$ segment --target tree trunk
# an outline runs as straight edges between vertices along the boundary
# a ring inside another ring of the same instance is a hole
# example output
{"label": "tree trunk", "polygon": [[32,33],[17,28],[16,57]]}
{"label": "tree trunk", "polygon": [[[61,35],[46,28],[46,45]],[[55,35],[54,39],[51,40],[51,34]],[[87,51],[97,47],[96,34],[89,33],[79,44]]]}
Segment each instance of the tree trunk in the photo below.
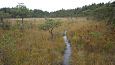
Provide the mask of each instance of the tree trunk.
{"label": "tree trunk", "polygon": [[0,27],[4,28],[4,21],[2,16],[0,19]]}
{"label": "tree trunk", "polygon": [[51,34],[51,39],[53,40],[54,35],[53,34],[53,27],[50,31],[49,29],[49,33]]}
{"label": "tree trunk", "polygon": [[3,23],[3,18],[1,16],[0,21],[1,19],[1,23]]}
{"label": "tree trunk", "polygon": [[23,20],[24,18],[22,16],[22,23],[23,25]]}
{"label": "tree trunk", "polygon": [[53,39],[53,32],[51,30],[51,39]]}
{"label": "tree trunk", "polygon": [[24,18],[22,16],[22,20],[20,25],[20,29],[23,30],[24,28],[23,20]]}

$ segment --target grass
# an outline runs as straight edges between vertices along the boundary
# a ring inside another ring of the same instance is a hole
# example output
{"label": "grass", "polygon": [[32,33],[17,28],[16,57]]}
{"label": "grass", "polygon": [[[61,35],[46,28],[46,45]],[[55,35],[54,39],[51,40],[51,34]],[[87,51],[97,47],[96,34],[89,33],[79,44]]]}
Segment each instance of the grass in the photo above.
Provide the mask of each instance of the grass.
{"label": "grass", "polygon": [[111,30],[110,26],[108,26],[104,23],[106,22],[100,21],[88,20],[84,17],[85,18],[51,18],[62,22],[62,25],[54,30],[54,37],[55,35],[53,42],[51,39],[50,41],[50,36],[49,32],[45,31],[39,30],[38,25],[42,23],[44,23],[45,19],[43,18],[26,18],[24,21],[25,28],[23,31],[19,30],[20,19],[13,19],[7,20],[12,26],[10,30],[4,30],[0,29],[0,65],[62,65],[65,46],[63,39],[62,32],[63,34],[64,30],[67,30],[68,36],[71,42],[72,50],[72,54],[70,62],[71,65],[115,65],[115,52],[114,54],[115,46],[115,34],[114,30]]}
{"label": "grass", "polygon": [[[1,35],[0,37],[1,41],[0,39],[0,44],[4,44],[0,46],[1,51],[2,51],[3,55],[0,56],[4,58],[1,58],[0,64],[1,63],[2,63],[1,65],[7,64],[10,65],[60,65],[62,63],[63,57],[64,47],[65,47],[62,36],[55,37],[55,39],[53,41],[48,38],[50,38],[50,34],[46,31],[47,32],[43,31],[42,31],[38,29],[38,24],[44,22],[44,20],[40,21],[35,21],[37,22],[36,25],[33,21],[33,28],[32,29],[28,29],[26,28],[25,30],[21,31],[17,28],[12,27],[15,29],[7,30],[0,30]],[[32,20],[28,21],[24,23],[27,24],[31,22],[32,22]],[[14,25],[17,23],[14,22],[10,22]],[[11,46],[14,45],[14,47]],[[1,47],[5,46],[4,47],[4,48]],[[8,51],[10,52],[7,52]]]}
{"label": "grass", "polygon": [[115,55],[114,51],[115,47],[115,34],[114,30],[111,30],[109,26],[108,26],[102,21],[98,21],[100,22],[96,21],[88,20],[84,19],[84,21],[79,21],[75,23],[70,24],[69,28],[69,32],[68,35],[71,41],[71,43],[73,50],[72,50],[73,52],[71,61],[71,65],[115,65]]}

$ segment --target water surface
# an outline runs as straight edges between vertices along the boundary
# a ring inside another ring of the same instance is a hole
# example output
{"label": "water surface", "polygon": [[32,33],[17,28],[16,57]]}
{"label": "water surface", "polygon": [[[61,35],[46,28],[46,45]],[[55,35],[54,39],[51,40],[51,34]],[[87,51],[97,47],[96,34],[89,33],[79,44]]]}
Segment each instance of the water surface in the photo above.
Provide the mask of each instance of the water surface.
{"label": "water surface", "polygon": [[67,32],[66,30],[64,33],[63,39],[64,37],[64,41],[66,45],[66,48],[64,54],[64,58],[63,65],[69,65],[70,58],[71,54],[71,48],[70,43],[68,39],[66,34]]}

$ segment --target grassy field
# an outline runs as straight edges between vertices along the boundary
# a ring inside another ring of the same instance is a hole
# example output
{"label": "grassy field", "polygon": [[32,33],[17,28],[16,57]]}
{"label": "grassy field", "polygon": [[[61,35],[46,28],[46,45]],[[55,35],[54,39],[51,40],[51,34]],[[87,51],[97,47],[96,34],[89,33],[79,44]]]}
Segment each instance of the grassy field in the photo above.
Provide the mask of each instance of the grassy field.
{"label": "grassy field", "polygon": [[112,29],[111,26],[107,26],[104,21],[100,21],[88,20],[84,17],[80,18],[51,18],[61,22],[62,22],[62,25],[54,30],[54,40],[52,40],[50,39],[50,35],[48,31],[43,31],[38,28],[39,24],[46,22],[44,18],[28,18],[24,19],[24,29],[23,31],[19,30],[20,19],[11,19],[5,20],[10,23],[11,27],[10,26],[10,30],[4,30],[0,29],[0,65],[62,65],[65,46],[63,39],[62,33],[66,30],[68,31],[67,33],[69,38],[71,42],[72,51],[72,55],[70,60],[70,64],[73,65],[115,65],[115,51],[114,53],[115,47],[115,29]]}
{"label": "grassy field", "polygon": [[68,26],[69,27],[68,30],[69,28],[68,32],[69,31],[68,35],[71,41],[72,48],[73,54],[72,52],[71,65],[115,65],[115,51],[114,53],[115,47],[115,28],[111,27],[112,26],[107,26],[104,21],[98,21],[82,19],[82,21],[79,21],[75,23],[73,23]]}

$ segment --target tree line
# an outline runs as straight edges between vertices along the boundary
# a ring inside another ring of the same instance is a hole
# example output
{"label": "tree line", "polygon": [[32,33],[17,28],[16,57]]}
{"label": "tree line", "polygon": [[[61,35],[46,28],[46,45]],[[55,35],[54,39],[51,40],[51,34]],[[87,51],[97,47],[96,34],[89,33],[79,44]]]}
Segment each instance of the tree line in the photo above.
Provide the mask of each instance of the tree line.
{"label": "tree line", "polygon": [[21,18],[23,18],[21,19],[26,18],[32,18],[32,17],[36,18],[34,17],[38,18],[53,17],[76,17],[80,16],[83,17],[81,16],[88,17],[92,17],[98,19],[105,19],[109,21],[113,19],[114,19],[115,15],[115,1],[111,2],[105,3],[94,4],[96,3],[90,5],[86,5],[82,7],[80,7],[73,9],[66,9],[68,10],[62,9],[57,11],[51,12],[44,11],[37,9],[32,10],[28,8],[23,4],[20,4],[15,7],[11,8],[1,8],[0,11],[0,19],[2,22],[3,18]]}

